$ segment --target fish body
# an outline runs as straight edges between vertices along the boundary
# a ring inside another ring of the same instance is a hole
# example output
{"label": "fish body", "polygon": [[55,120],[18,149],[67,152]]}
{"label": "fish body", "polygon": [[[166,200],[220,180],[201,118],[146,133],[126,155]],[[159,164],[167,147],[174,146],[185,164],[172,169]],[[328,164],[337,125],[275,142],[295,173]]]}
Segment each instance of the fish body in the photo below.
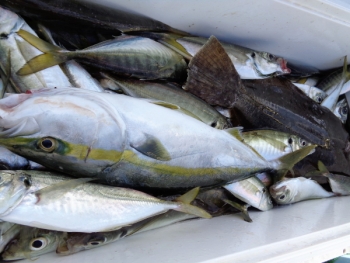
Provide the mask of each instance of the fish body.
{"label": "fish body", "polygon": [[[283,58],[279,58],[267,52],[256,51],[237,45],[226,43],[222,43],[223,47],[229,56],[238,73],[242,79],[257,79],[266,78],[275,75],[289,74],[292,71],[286,66],[286,62]],[[173,34],[150,33],[146,33],[146,36],[152,37],[161,43],[178,52],[190,60],[197,53],[208,40],[207,38],[188,36],[177,36]]]}
{"label": "fish body", "polygon": [[273,205],[268,192],[267,188],[265,186],[257,177],[254,176],[247,179],[232,183],[228,184],[223,187],[239,199],[256,208],[262,211],[266,211],[272,209]]}
{"label": "fish body", "polygon": [[306,95],[315,101],[315,102],[320,103],[327,97],[327,93],[326,93],[320,89],[319,88],[307,85],[308,84],[292,83],[305,93],[305,95]]}
{"label": "fish body", "polygon": [[270,193],[275,202],[279,204],[289,204],[301,201],[313,199],[324,198],[330,197],[335,195],[332,193],[328,192],[321,187],[316,181],[302,177],[287,179],[283,181],[278,182],[270,187]]}
{"label": "fish body", "polygon": [[46,53],[32,59],[17,72],[20,75],[25,75],[37,72],[48,67],[66,62],[71,59],[75,59],[80,62],[93,66],[105,69],[143,79],[155,79],[164,78],[181,79],[185,76],[187,66],[182,56],[161,44],[153,40],[147,38],[135,36],[127,36],[125,35],[117,37],[111,40],[107,40],[87,48],[81,50],[71,51],[65,50],[44,41],[23,30],[17,33],[34,46]]}
{"label": "fish body", "polygon": [[303,139],[298,136],[274,130],[254,130],[241,133],[243,138],[244,138],[244,142],[249,145],[268,161],[277,159],[289,153],[300,149],[311,144],[307,142]]}
{"label": "fish body", "polygon": [[112,231],[124,226],[132,224],[152,216],[160,214],[172,209],[195,214],[195,215],[210,218],[210,215],[203,210],[197,207],[187,204],[193,200],[199,189],[194,189],[181,197],[175,202],[164,201],[139,191],[128,189],[90,183],[82,183],[68,179],[59,175],[53,175],[47,172],[42,173],[30,171],[31,181],[31,186],[28,192],[20,203],[10,200],[8,205],[12,205],[12,211],[3,216],[0,216],[2,220],[24,225],[57,231],[74,232],[91,232]]}
{"label": "fish body", "polygon": [[98,178],[112,185],[139,187],[170,188],[188,188],[241,180],[261,171],[289,169],[312,150],[315,146],[309,146],[283,157],[287,159],[268,162],[240,140],[240,129],[221,130],[215,129],[193,118],[173,110],[156,105],[147,101],[123,95],[100,93],[80,89],[58,88],[56,89],[45,89],[29,94],[14,94],[0,101],[0,126],[3,130],[0,134],[0,143],[12,151],[52,169],[76,176]]}
{"label": "fish body", "polygon": [[54,231],[24,226],[18,225],[20,230],[17,237],[11,242],[9,244],[6,249],[2,254],[2,260],[6,261],[24,259],[30,259],[32,260],[41,255],[49,253],[55,251],[59,243],[66,235],[64,232]]}
{"label": "fish body", "polygon": [[175,211],[169,211],[165,213],[151,218],[149,218],[144,220],[117,230],[108,232],[88,233],[67,233],[67,237],[61,241],[57,248],[56,253],[62,255],[68,255],[73,254],[78,252],[95,248],[114,242],[128,236],[135,234],[169,225],[174,223],[193,218],[195,218],[195,216]]}
{"label": "fish body", "polygon": [[60,68],[56,66],[37,73],[26,76],[18,76],[16,73],[27,61],[42,53],[17,35],[17,32],[21,29],[25,30],[35,35],[35,32],[26,24],[24,20],[11,11],[4,9],[0,7],[0,34],[6,37],[1,37],[0,42],[0,67],[5,72],[10,72],[10,82],[17,92],[24,92],[28,90],[37,89],[45,87],[67,86],[71,86],[71,84]]}
{"label": "fish body", "polygon": [[205,102],[190,93],[186,92],[175,84],[169,83],[163,83],[151,82],[128,79],[113,79],[114,83],[123,91],[123,93],[133,97],[154,99],[171,103],[177,105],[196,116],[203,122],[214,128],[221,129],[226,129],[228,125],[224,116],[223,116],[212,107]]}

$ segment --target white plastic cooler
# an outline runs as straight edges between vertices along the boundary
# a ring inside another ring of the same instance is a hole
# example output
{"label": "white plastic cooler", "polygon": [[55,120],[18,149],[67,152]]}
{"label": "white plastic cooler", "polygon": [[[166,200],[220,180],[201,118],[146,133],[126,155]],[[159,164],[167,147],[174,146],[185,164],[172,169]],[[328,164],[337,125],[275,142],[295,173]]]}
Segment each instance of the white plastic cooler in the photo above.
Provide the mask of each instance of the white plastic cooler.
{"label": "white plastic cooler", "polygon": [[[322,262],[350,252],[350,197],[338,197],[326,199],[308,201],[286,206],[279,206],[268,212],[251,211],[252,223],[244,222],[240,214],[224,216],[208,220],[202,219],[189,221],[131,236],[103,247],[65,257],[50,254],[42,256],[34,262],[38,263],[47,262],[56,263],[97,262],[101,263],[114,262],[133,263],[156,262],[259,262]],[[102,4],[143,14],[185,31],[201,36],[215,35],[218,39],[282,56],[289,61],[322,69],[328,69],[342,65],[343,57],[350,54],[350,2],[346,0],[330,0],[326,1],[316,0],[258,0],[146,0],[101,0]]]}

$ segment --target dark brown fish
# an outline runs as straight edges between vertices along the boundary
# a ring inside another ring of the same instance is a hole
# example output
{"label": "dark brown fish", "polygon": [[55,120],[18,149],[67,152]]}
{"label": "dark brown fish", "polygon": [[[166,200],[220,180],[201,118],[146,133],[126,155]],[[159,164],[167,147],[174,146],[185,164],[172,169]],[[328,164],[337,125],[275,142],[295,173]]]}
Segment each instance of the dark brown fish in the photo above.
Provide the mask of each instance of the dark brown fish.
{"label": "dark brown fish", "polygon": [[263,128],[274,129],[299,136],[313,144],[319,145],[315,153],[306,158],[302,162],[316,164],[318,160],[322,160],[329,168],[349,174],[350,168],[348,156],[349,148],[348,144],[349,136],[339,119],[328,109],[319,105],[311,99],[306,96],[289,81],[284,79],[274,78],[259,80],[241,80],[224,49],[215,37],[212,37],[192,59],[189,64],[188,77],[187,82],[184,88],[194,94],[213,105],[234,109],[235,115],[234,125],[239,125],[249,129]]}

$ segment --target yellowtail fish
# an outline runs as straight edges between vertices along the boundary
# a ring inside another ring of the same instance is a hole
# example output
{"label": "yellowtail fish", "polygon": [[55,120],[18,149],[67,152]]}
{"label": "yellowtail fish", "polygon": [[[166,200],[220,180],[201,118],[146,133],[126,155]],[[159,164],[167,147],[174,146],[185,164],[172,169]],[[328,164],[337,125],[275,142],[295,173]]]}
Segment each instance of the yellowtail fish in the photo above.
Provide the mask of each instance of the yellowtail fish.
{"label": "yellowtail fish", "polygon": [[221,184],[244,179],[252,176],[256,173],[269,170],[278,170],[283,173],[290,169],[313,150],[316,146],[308,146],[273,161],[268,162],[243,142],[239,129],[218,130],[182,113],[139,99],[123,95],[101,93],[80,89],[59,88],[55,89],[45,89],[29,94],[15,94],[0,100],[0,143],[12,151],[52,169],[64,172],[73,176],[98,178],[112,185],[135,187],[174,188],[188,188]]}
{"label": "yellowtail fish", "polygon": [[[115,187],[90,183],[86,183],[89,179],[72,179],[59,175],[47,172],[31,171],[26,171],[30,176],[31,180],[31,184],[30,188],[21,201],[17,202],[18,198],[13,198],[18,195],[6,189],[0,192],[2,195],[7,196],[7,206],[11,206],[11,211],[0,215],[1,220],[29,226],[58,231],[71,232],[84,232],[88,233],[95,232],[112,231],[156,215],[161,214],[171,209],[192,214],[199,217],[210,218],[210,214],[199,208],[190,204],[198,193],[199,188],[195,188],[180,197],[172,202],[168,201],[164,201],[144,193],[132,189]],[[21,172],[17,172],[17,182],[21,177]]]}

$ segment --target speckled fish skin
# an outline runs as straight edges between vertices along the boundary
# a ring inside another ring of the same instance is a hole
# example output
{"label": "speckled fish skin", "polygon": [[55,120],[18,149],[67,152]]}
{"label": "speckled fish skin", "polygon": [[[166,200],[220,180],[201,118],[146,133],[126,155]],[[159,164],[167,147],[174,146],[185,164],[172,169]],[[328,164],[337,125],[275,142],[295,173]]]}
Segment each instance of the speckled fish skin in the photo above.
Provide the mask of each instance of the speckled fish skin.
{"label": "speckled fish skin", "polygon": [[253,176],[253,177],[223,186],[227,190],[239,199],[252,206],[262,211],[266,211],[272,209],[273,205],[270,197],[269,192],[265,186],[257,177]]}
{"label": "speckled fish skin", "polygon": [[[225,182],[231,182],[247,178],[260,171],[289,169],[298,161],[308,154],[314,147],[309,146],[290,154],[287,158],[293,156],[293,160],[275,161],[267,162],[248,146],[231,134],[232,130],[227,131],[215,129],[193,118],[170,109],[158,106],[143,100],[123,95],[100,93],[80,89],[58,88],[56,89],[45,89],[29,94],[15,94],[0,101],[0,127],[5,128],[0,134],[0,143],[12,151],[55,170],[61,171],[74,176],[99,178],[112,185],[138,187],[171,188],[190,188],[200,186],[214,185]],[[236,134],[240,130],[232,129]]]}
{"label": "speckled fish skin", "polygon": [[212,127],[219,129],[224,129],[228,127],[228,124],[225,117],[208,104],[190,93],[186,92],[178,86],[174,84],[162,82],[162,83],[142,81],[129,79],[119,79],[113,78],[114,83],[126,94],[133,97],[154,99],[163,101],[177,105],[197,116],[202,121]]}
{"label": "speckled fish skin", "polygon": [[[31,177],[31,187],[20,203],[8,202],[13,205],[12,210],[4,216],[0,215],[1,220],[29,226],[58,231],[71,232],[83,232],[88,233],[95,232],[112,231],[156,215],[161,214],[171,209],[194,214],[203,217],[210,218],[210,215],[203,210],[179,200],[174,202],[164,201],[144,193],[132,189],[115,187],[90,183],[85,183],[72,187],[74,182],[63,176],[47,172],[31,171],[26,171]],[[189,191],[194,200],[194,195],[198,189]],[[48,192],[41,192],[42,189]]]}
{"label": "speckled fish skin", "polygon": [[270,193],[275,202],[279,204],[289,204],[306,200],[331,197],[335,195],[334,194],[323,189],[316,181],[302,177],[287,179],[283,181],[278,182],[270,187]]}
{"label": "speckled fish skin", "polygon": [[291,152],[298,150],[311,144],[307,142],[303,139],[298,136],[274,130],[254,130],[252,131],[243,132],[242,135],[244,139],[244,142],[251,146],[255,150],[265,159],[269,161],[277,159]]}
{"label": "speckled fish skin", "polygon": [[55,251],[61,239],[62,239],[66,236],[65,232],[54,231],[24,226],[18,225],[19,229],[18,236],[11,242],[10,242],[1,256],[3,261],[10,261],[15,260],[26,259],[33,260],[39,256]]}
{"label": "speckled fish skin", "polygon": [[60,68],[56,66],[37,73],[26,76],[18,76],[16,73],[28,60],[42,53],[17,35],[18,30],[23,29],[31,33],[36,35],[34,31],[26,24],[24,20],[11,11],[4,9],[0,6],[0,34],[7,37],[1,37],[0,42],[0,65],[3,71],[7,72],[9,60],[11,61],[11,67],[10,74],[11,72],[10,82],[12,86],[16,88],[16,92],[23,92],[34,89],[39,89],[45,87],[67,86],[71,86],[71,84]]}

